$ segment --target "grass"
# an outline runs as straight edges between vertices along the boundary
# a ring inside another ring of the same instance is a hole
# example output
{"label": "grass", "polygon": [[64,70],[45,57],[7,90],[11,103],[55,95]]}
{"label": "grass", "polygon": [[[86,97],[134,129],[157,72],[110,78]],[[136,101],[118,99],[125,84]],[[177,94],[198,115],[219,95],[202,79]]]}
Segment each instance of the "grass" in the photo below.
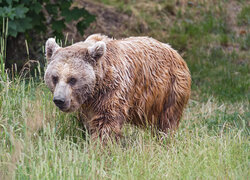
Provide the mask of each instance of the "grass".
{"label": "grass", "polygon": [[[182,0],[178,6],[175,1],[138,1],[96,0],[105,4],[111,5],[123,13],[127,13],[134,17],[138,26],[134,26],[125,31],[129,35],[147,35],[168,43],[178,50],[187,62],[192,74],[192,96],[181,122],[180,127],[174,135],[169,135],[167,139],[159,140],[151,134],[150,129],[141,129],[127,124],[123,130],[124,136],[120,142],[103,147],[98,144],[93,144],[77,120],[77,114],[66,114],[59,111],[52,102],[52,95],[44,84],[41,71],[37,69],[38,75],[31,78],[26,78],[14,75],[3,70],[3,60],[0,71],[0,179],[246,179],[250,176],[249,165],[249,131],[250,121],[249,100],[250,96],[249,43],[249,33],[247,29],[239,35],[233,29],[249,26],[247,6],[245,8],[243,0],[238,2],[241,10],[236,16],[236,26],[232,28],[227,21],[228,15],[224,8],[231,1],[221,1],[217,3],[210,3],[213,1],[194,1],[192,3]],[[4,42],[1,46],[1,52],[4,52]],[[1,53],[1,60],[5,56]]]}
{"label": "grass", "polygon": [[241,25],[250,25],[250,5],[245,6],[247,7],[243,7],[240,13],[239,15],[238,13],[238,24]]}
{"label": "grass", "polygon": [[27,179],[138,179],[161,179],[186,178],[191,179],[195,178],[202,179],[212,178],[227,179],[246,179],[249,175],[249,120],[249,102],[221,103],[212,98],[205,102],[191,101],[182,120],[180,129],[172,136],[162,141],[157,140],[154,136],[151,136],[150,130],[144,130],[128,125],[124,128],[125,137],[117,144],[111,144],[103,149],[89,141],[81,127],[77,122],[75,114],[62,114],[53,104],[52,97],[43,83],[37,84],[33,81],[18,81],[14,83],[6,83],[1,92],[0,125],[1,132],[0,155],[0,163],[1,175],[6,178]]}

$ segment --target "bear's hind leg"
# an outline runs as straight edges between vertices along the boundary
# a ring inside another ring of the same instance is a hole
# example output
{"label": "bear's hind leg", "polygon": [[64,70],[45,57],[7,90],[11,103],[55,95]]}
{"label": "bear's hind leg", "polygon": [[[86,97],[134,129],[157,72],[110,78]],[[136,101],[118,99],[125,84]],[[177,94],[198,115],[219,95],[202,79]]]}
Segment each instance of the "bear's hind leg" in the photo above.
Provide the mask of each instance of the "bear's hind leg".
{"label": "bear's hind leg", "polygon": [[157,127],[159,128],[157,129],[163,132],[166,133],[170,130],[175,130],[178,128],[179,124],[185,105],[187,101],[185,97],[185,95],[182,99],[181,97],[178,101],[174,93],[172,95],[168,97],[167,101],[164,102],[163,109],[162,113],[159,115]]}
{"label": "bear's hind leg", "polygon": [[186,105],[190,96],[190,91],[191,81],[190,76],[188,72],[186,73],[179,70],[178,72],[179,76],[172,76],[171,79],[171,83],[169,91],[166,95],[165,97],[165,101],[163,103],[162,113],[159,115],[158,126],[159,130],[165,132],[165,133],[169,130],[174,130],[178,128],[180,119],[181,119],[185,105]]}

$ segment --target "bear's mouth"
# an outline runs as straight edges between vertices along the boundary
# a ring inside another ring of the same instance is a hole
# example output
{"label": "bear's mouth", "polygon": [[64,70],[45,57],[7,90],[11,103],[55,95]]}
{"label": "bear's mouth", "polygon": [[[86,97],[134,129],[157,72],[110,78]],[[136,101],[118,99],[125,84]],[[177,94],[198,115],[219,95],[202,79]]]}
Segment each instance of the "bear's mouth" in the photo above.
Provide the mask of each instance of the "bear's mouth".
{"label": "bear's mouth", "polygon": [[66,102],[63,104],[56,104],[55,102],[55,104],[61,111],[65,112],[69,112],[71,108],[70,107],[70,103],[66,103]]}
{"label": "bear's mouth", "polygon": [[69,112],[69,108],[62,107],[58,107],[61,111],[65,112]]}
{"label": "bear's mouth", "polygon": [[73,112],[77,110],[78,109],[76,104],[72,103],[68,103],[67,105],[60,107],[58,107],[60,110],[66,113]]}

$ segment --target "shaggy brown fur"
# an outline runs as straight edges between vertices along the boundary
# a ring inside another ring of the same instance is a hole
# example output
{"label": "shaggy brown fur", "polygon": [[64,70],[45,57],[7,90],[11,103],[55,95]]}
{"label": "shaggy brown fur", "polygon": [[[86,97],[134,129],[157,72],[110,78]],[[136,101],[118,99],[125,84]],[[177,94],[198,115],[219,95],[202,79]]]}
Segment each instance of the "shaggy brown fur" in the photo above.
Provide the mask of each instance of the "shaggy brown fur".
{"label": "shaggy brown fur", "polygon": [[[99,137],[105,140],[113,133],[116,137],[120,135],[121,129],[125,121],[141,126],[154,126],[159,130],[165,132],[169,129],[177,129],[184,108],[187,103],[190,96],[191,80],[189,70],[185,62],[177,52],[168,45],[160,42],[152,38],[144,37],[131,37],[126,39],[116,40],[97,34],[89,36],[84,42],[77,43],[65,48],[61,48],[55,43],[53,39],[49,39],[46,44],[47,57],[50,62],[46,71],[45,80],[55,96],[60,96],[65,97],[66,106],[60,109],[66,112],[78,110],[84,119],[84,122],[93,138],[95,139]],[[68,85],[70,77],[74,77],[76,81],[74,85]],[[53,78],[57,80],[57,82],[53,82]]]}

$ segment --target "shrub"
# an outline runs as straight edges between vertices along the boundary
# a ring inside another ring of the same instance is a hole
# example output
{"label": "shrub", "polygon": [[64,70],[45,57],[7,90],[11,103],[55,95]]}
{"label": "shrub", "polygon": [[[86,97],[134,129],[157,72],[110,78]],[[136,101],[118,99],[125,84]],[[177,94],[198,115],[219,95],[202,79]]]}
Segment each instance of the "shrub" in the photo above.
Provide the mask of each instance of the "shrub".
{"label": "shrub", "polygon": [[54,34],[55,35],[60,38],[62,38],[62,31],[65,27],[65,23],[73,21],[77,21],[77,28],[82,35],[84,31],[96,18],[83,8],[76,8],[78,7],[71,8],[72,0],[58,1],[52,3],[50,0],[0,0],[0,27],[2,27],[4,20],[8,19],[8,35],[16,37],[18,33],[24,33],[28,34],[28,30],[33,29],[37,32],[42,33],[46,32],[49,24],[50,24]]}

